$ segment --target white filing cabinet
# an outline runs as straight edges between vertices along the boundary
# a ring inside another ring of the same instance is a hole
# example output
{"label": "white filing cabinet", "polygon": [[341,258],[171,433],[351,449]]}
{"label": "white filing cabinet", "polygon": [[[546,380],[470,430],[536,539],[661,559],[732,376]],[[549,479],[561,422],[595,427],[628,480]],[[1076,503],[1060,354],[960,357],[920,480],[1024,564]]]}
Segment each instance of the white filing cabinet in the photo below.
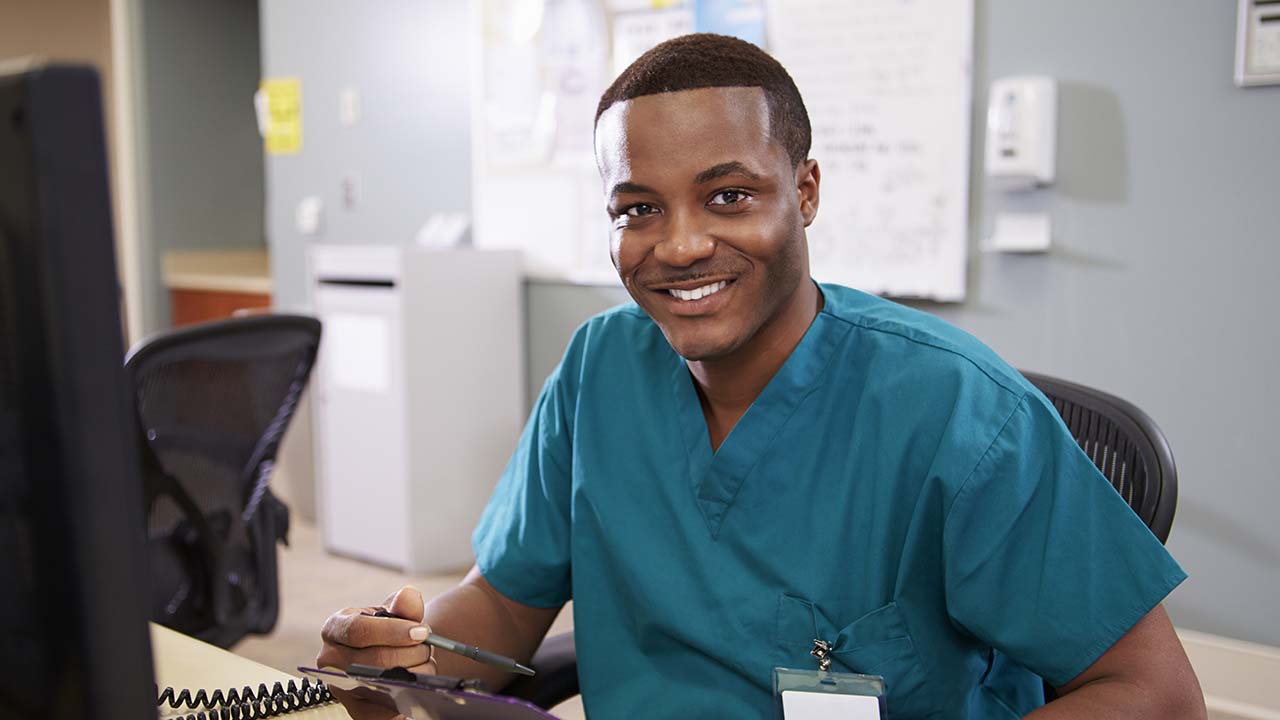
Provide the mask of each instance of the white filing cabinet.
{"label": "white filing cabinet", "polygon": [[316,465],[320,526],[326,547],[335,552],[419,573],[464,569],[472,562],[470,534],[516,443],[524,419],[523,300],[519,253],[465,249],[427,250],[414,247],[316,245],[309,252],[309,279],[313,307],[324,328],[317,370],[313,379]]}

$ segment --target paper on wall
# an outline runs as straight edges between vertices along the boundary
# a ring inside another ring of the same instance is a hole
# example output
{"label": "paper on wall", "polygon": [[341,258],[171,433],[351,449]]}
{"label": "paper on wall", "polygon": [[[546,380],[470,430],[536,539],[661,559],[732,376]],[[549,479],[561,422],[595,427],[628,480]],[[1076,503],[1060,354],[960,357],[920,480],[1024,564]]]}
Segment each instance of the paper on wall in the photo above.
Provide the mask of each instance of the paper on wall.
{"label": "paper on wall", "polygon": [[260,103],[265,105],[265,123],[259,112],[259,130],[263,133],[266,152],[273,155],[292,154],[300,153],[302,146],[302,109],[301,82],[297,77],[264,78],[259,89],[265,102],[261,103],[255,94],[255,111]]}
{"label": "paper on wall", "polygon": [[594,166],[592,139],[596,105],[607,84],[608,40],[604,11],[595,0],[547,0],[543,27],[539,40],[544,85],[555,98],[555,121],[553,161],[559,164]]}
{"label": "paper on wall", "polygon": [[693,10],[689,7],[677,7],[661,10],[620,13],[614,17],[613,26],[612,77],[616,77],[639,56],[663,41],[693,32],[694,24]]}

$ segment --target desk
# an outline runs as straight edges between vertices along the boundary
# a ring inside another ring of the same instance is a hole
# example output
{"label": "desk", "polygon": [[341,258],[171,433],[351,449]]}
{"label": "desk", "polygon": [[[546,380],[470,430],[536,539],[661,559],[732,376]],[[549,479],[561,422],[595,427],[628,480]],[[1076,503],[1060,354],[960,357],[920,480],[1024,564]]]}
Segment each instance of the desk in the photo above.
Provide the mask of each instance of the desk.
{"label": "desk", "polygon": [[[206,690],[240,688],[246,685],[256,689],[258,684],[265,683],[270,686],[275,682],[298,681],[296,677],[152,623],[150,628],[156,680],[161,689],[172,686],[176,689]],[[336,703],[280,716],[284,718],[306,720],[349,720],[349,715]],[[180,713],[166,705],[161,708],[160,718],[171,717]]]}

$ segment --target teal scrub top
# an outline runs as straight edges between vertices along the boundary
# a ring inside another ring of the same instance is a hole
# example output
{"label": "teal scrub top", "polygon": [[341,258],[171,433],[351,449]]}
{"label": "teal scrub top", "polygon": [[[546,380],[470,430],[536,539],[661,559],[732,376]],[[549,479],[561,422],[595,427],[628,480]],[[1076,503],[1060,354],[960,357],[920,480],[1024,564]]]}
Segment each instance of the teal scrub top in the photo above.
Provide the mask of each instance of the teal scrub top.
{"label": "teal scrub top", "polygon": [[887,683],[889,718],[1018,718],[1044,702],[1040,677],[1060,686],[1083,671],[1186,576],[1074,442],[1052,406],[1028,382],[973,337],[933,317],[844,287],[820,284],[824,305],[800,343],[714,454],[691,374],[654,323],[635,304],[613,309],[583,324],[541,392],[519,444],[472,538],[480,572],[502,594],[525,605],[554,608],[572,599],[584,710],[592,718],[774,718],[773,667],[816,668],[811,651],[815,637],[835,643],[833,670],[882,675]]}

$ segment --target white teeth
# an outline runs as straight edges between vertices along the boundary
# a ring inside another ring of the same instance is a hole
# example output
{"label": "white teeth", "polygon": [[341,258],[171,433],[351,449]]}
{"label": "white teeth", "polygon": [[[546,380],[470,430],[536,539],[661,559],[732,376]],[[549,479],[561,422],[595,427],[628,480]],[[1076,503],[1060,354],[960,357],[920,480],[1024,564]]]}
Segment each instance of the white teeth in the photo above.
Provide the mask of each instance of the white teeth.
{"label": "white teeth", "polygon": [[697,300],[715,293],[727,286],[727,281],[722,281],[711,284],[690,290],[670,289],[668,291],[671,295],[681,300],[688,301]]}

